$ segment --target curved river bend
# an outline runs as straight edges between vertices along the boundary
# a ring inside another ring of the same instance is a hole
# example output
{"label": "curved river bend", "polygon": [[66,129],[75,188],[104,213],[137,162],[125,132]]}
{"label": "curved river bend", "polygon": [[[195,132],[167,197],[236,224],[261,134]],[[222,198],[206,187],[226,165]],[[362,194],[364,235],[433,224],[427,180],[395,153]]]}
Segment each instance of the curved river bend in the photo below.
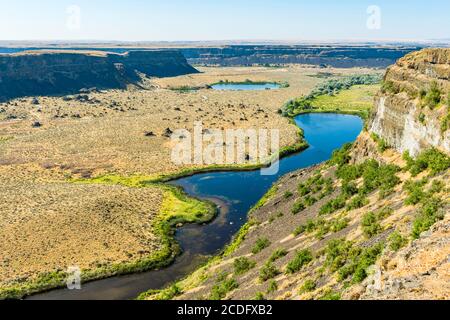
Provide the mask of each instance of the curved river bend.
{"label": "curved river bend", "polygon": [[290,172],[315,165],[328,160],[334,150],[339,148],[346,143],[354,141],[362,130],[363,122],[359,117],[349,115],[327,114],[309,114],[296,117],[296,124],[303,129],[310,148],[298,154],[280,160],[280,170],[278,174],[273,176],[262,176],[259,170],[248,172],[232,172],[204,173],[170,182],[183,187],[188,194],[199,198],[212,200],[220,206],[220,214],[212,223],[205,225],[187,225],[177,231],[176,237],[184,251],[182,255],[176,259],[174,264],[164,269],[126,276],[122,276],[91,282],[83,285],[82,290],[74,290],[60,289],[28,297],[33,299],[77,300],[81,299],[96,300],[123,300],[136,298],[140,293],[153,289],[160,289],[184,277],[195,270],[211,256],[219,253],[246,222],[248,212],[280,177]]}

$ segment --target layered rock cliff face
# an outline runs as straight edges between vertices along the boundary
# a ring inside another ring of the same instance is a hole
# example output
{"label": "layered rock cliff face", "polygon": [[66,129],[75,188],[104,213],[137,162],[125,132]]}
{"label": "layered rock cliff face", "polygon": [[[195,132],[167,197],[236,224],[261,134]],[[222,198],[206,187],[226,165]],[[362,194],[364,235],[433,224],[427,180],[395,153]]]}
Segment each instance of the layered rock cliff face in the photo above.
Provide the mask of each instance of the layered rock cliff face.
{"label": "layered rock cliff face", "polygon": [[450,133],[448,129],[448,116],[450,85],[450,49],[428,49],[407,55],[401,59],[393,66],[389,68],[385,77],[385,83],[383,91],[377,96],[375,113],[369,126],[371,131],[384,138],[388,144],[400,152],[409,151],[411,155],[416,155],[426,148],[434,147],[446,153],[450,153]]}
{"label": "layered rock cliff face", "polygon": [[176,51],[134,51],[123,54],[115,54],[100,52],[64,52],[58,51],[40,52],[28,52],[12,55],[0,55],[0,99],[8,99],[25,96],[42,95],[54,95],[72,93],[84,88],[98,87],[102,89],[125,88],[129,84],[138,84],[141,74],[149,77],[164,77],[175,76],[199,72],[188,63],[182,54]]}

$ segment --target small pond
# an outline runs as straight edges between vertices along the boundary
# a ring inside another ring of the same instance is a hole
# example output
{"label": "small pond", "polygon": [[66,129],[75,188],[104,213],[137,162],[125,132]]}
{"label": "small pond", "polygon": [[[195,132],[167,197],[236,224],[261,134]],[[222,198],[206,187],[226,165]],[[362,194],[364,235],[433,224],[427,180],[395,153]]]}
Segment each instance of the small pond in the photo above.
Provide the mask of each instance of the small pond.
{"label": "small pond", "polygon": [[246,83],[241,83],[223,82],[225,83],[220,83],[212,85],[212,89],[220,91],[257,91],[272,90],[281,88],[281,85],[276,83],[254,83],[250,82]]}

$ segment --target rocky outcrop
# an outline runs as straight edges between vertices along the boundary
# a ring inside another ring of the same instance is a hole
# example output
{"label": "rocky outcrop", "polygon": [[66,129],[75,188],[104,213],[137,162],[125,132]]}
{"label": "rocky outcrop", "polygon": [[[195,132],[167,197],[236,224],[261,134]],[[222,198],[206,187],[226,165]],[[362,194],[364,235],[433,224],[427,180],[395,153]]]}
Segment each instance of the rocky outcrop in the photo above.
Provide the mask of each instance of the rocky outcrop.
{"label": "rocky outcrop", "polygon": [[130,84],[138,84],[142,75],[149,77],[167,77],[199,72],[189,64],[180,52],[167,50],[161,51],[155,50],[153,51],[133,51],[123,54],[117,54],[92,51],[88,52],[78,51],[45,51],[27,52],[11,55],[0,55],[0,99],[8,99],[25,96],[42,95],[53,95],[73,93],[83,88],[97,87],[102,89],[125,88]]}
{"label": "rocky outcrop", "polygon": [[[410,245],[398,252],[385,257],[379,262],[375,268],[376,272],[366,280],[366,286],[361,288],[360,299],[371,300],[450,300],[450,292],[449,271],[450,259],[449,255],[450,249],[450,220],[448,216],[445,220],[437,224],[428,232],[422,235],[421,239],[415,241]],[[358,291],[358,287],[353,291]]]}
{"label": "rocky outcrop", "polygon": [[383,91],[376,97],[376,109],[369,125],[370,131],[379,135],[391,146],[400,152],[409,151],[413,156],[428,148],[433,147],[450,154],[450,133],[448,129],[448,117],[450,85],[450,49],[426,49],[408,55],[400,60],[393,66],[389,68],[385,77]]}

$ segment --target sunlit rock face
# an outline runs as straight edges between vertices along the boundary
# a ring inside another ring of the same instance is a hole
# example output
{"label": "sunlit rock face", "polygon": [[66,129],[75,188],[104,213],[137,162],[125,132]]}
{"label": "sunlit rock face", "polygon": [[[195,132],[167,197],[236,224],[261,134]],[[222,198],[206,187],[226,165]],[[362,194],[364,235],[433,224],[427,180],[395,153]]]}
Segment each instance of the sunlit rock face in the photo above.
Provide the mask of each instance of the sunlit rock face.
{"label": "sunlit rock face", "polygon": [[[400,60],[393,66],[389,68],[385,77],[385,87],[376,98],[375,111],[369,123],[369,131],[378,135],[387,141],[390,146],[401,152],[409,151],[411,155],[416,155],[425,149],[433,147],[450,154],[450,132],[444,124],[448,115],[448,104],[450,88],[450,49],[426,49],[408,55]],[[427,96],[434,85],[440,93],[440,102],[434,106],[430,105]]]}

